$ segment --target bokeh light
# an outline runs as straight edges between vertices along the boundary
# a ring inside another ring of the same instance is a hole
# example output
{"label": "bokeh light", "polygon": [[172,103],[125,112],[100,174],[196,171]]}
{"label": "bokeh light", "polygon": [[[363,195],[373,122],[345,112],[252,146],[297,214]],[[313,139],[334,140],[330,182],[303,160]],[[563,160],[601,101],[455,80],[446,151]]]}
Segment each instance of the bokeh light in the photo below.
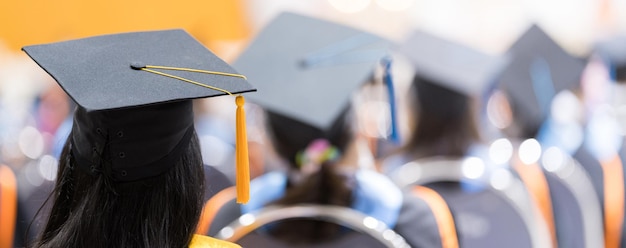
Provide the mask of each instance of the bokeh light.
{"label": "bokeh light", "polygon": [[474,157],[468,157],[463,161],[462,166],[462,172],[464,176],[470,179],[475,179],[479,178],[484,174],[486,169],[485,166],[484,162],[480,158]]}
{"label": "bokeh light", "polygon": [[521,161],[525,164],[531,164],[535,163],[540,159],[542,152],[540,143],[535,139],[528,139],[524,141],[520,144],[519,151],[519,157]]}
{"label": "bokeh light", "polygon": [[511,143],[508,139],[504,138],[503,138],[495,140],[490,146],[489,149],[489,156],[492,161],[496,164],[503,164],[507,162],[511,159],[513,152],[513,147]]}
{"label": "bokeh light", "polygon": [[40,157],[44,150],[44,139],[41,133],[35,128],[31,126],[28,126],[20,131],[18,143],[21,150],[23,154],[32,159],[36,159]]}

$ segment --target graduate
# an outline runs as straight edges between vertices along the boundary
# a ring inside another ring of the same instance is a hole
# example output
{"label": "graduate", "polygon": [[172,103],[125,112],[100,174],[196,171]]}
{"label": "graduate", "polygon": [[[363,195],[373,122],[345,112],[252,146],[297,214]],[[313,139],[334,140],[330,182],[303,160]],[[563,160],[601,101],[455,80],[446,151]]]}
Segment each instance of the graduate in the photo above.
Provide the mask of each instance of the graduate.
{"label": "graduate", "polygon": [[[60,156],[57,179],[51,199],[53,203],[45,227],[32,247],[239,247],[234,244],[194,234],[202,207],[205,181],[198,139],[194,127],[192,99],[245,93],[256,90],[242,76],[183,30],[166,30],[106,35],[43,45],[26,46],[22,49],[40,66],[53,77],[78,106],[74,114],[72,130]],[[238,111],[243,108],[244,97],[237,96]],[[240,202],[245,202],[248,196],[242,193]],[[245,126],[236,134],[242,137]],[[241,192],[247,194],[245,181]]]}
{"label": "graduate", "polygon": [[574,93],[579,84],[584,65],[583,60],[571,56],[553,40],[538,26],[532,24],[508,50],[512,61],[502,74],[500,88],[505,96],[502,101],[493,105],[508,106],[501,116],[511,116],[511,124],[502,126],[502,131],[512,145],[514,152],[511,160],[514,168],[529,189],[535,201],[539,205],[543,218],[548,223],[554,244],[560,247],[601,247],[605,244],[602,229],[601,190],[596,187],[602,174],[600,165],[583,145],[582,130],[576,118],[577,105]]}
{"label": "graduate", "polygon": [[[362,86],[372,80],[373,71],[383,63],[389,47],[389,42],[377,36],[339,24],[291,13],[282,13],[263,29],[252,43],[234,63],[235,68],[247,76],[262,92],[249,100],[265,110],[266,127],[269,139],[265,145],[278,157],[268,162],[279,168],[251,181],[251,198],[249,203],[240,207],[229,219],[224,219],[225,213],[232,212],[232,201],[221,206],[216,218],[209,222],[208,234],[217,233],[241,214],[251,214],[270,206],[290,206],[300,204],[332,205],[353,209],[381,221],[401,235],[411,247],[442,247],[442,241],[433,214],[424,200],[406,195],[387,178],[359,162],[363,154],[357,147],[359,136],[356,126],[352,96]],[[262,227],[239,241],[252,246],[262,246],[262,241],[272,243],[271,247],[288,247],[314,245],[322,247],[341,247],[341,245],[353,247],[379,247],[369,239],[357,239],[347,243],[341,243],[355,234],[339,224],[307,219],[285,220]]]}
{"label": "graduate", "polygon": [[622,34],[597,42],[587,67],[585,80],[583,82],[583,94],[587,124],[585,128],[585,138],[589,140],[586,144],[601,164],[603,176],[600,186],[603,191],[603,198],[605,241],[607,248],[620,247],[625,247],[624,237],[626,233],[624,226],[625,199],[624,168],[624,162],[626,158],[626,149],[625,136],[626,132],[625,117],[623,109],[626,98],[626,49],[624,45],[626,41],[626,36]]}
{"label": "graduate", "polygon": [[412,134],[401,152],[385,160],[383,165],[386,172],[401,187],[410,188],[420,193],[425,190],[434,191],[441,195],[449,207],[455,223],[461,247],[544,247],[549,243],[545,233],[546,228],[544,223],[534,218],[533,205],[525,194],[511,194],[512,188],[524,192],[523,186],[513,175],[508,164],[491,160],[478,127],[478,113],[481,97],[494,87],[498,76],[507,63],[507,57],[490,55],[460,44],[452,42],[422,31],[414,31],[398,50],[413,64],[414,74],[411,91],[412,120],[414,124]]}

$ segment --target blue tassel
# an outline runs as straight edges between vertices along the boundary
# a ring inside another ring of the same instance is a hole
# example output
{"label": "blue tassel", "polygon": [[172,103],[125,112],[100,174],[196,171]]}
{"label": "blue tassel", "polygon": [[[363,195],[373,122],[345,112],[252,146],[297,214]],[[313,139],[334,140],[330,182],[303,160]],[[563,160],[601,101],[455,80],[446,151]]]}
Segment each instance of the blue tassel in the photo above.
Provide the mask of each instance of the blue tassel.
{"label": "blue tassel", "polygon": [[542,58],[539,58],[534,60],[530,66],[530,73],[532,84],[532,88],[541,111],[543,114],[549,117],[550,111],[550,107],[552,100],[556,94],[556,90],[552,78],[550,66],[546,60]]}
{"label": "blue tassel", "polygon": [[388,95],[388,99],[390,107],[391,131],[389,138],[394,144],[400,144],[400,139],[399,132],[397,124],[397,113],[396,102],[393,83],[393,79],[391,73],[391,69],[392,59],[388,58],[383,59],[384,69],[383,81],[387,85]]}

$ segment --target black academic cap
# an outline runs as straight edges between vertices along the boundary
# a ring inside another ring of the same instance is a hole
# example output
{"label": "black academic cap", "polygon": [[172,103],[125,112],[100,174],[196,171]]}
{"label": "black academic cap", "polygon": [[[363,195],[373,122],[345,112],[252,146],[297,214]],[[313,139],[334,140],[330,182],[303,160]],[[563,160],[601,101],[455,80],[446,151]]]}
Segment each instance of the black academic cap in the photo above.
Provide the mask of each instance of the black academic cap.
{"label": "black academic cap", "polygon": [[251,83],[259,88],[259,93],[248,98],[269,112],[282,115],[313,127],[322,131],[329,131],[345,111],[353,93],[373,75],[374,70],[388,53],[389,41],[372,34],[336,23],[291,13],[281,13],[268,24],[257,36],[251,44],[235,62],[234,67],[247,76]]}
{"label": "black academic cap", "polygon": [[601,56],[604,61],[608,64],[610,68],[614,78],[620,81],[626,81],[626,34],[615,36],[605,40],[599,41],[594,47],[594,51]]}
{"label": "black academic cap", "polygon": [[[159,175],[178,162],[183,151],[187,148],[193,132],[193,120],[191,99],[241,93],[255,90],[247,81],[226,63],[216,56],[183,30],[160,31],[114,34],[48,44],[23,47],[24,51],[40,66],[54,78],[78,106],[75,116],[71,139],[72,154],[79,167],[92,174],[105,173],[117,181],[133,181]],[[103,161],[111,161],[111,166],[106,165]],[[174,67],[170,68],[159,68],[159,66]]]}
{"label": "black academic cap", "polygon": [[538,127],[548,115],[552,99],[559,91],[567,89],[576,89],[580,83],[580,79],[584,66],[584,61],[570,55],[545,33],[540,27],[533,25],[511,46],[508,52],[512,59],[511,63],[504,71],[500,80],[502,87],[505,91],[514,105],[518,116],[517,120],[523,120],[526,125]]}
{"label": "black academic cap", "polygon": [[400,46],[398,50],[411,61],[416,71],[417,76],[438,85],[464,95],[471,96],[479,95],[492,85],[499,74],[506,65],[508,61],[506,57],[487,54],[467,46],[444,39],[422,31],[414,31],[406,41]]}
{"label": "black academic cap", "polygon": [[[129,33],[100,36],[50,44],[23,47],[24,51],[47,72],[51,75],[77,104],[90,111],[123,108],[190,99],[225,95],[226,93],[201,87],[175,79],[131,68],[131,64],[139,64],[199,69],[237,74],[237,72],[183,30],[167,30],[161,31]],[[229,91],[233,94],[254,91],[254,89],[244,78],[191,72],[166,72]]]}

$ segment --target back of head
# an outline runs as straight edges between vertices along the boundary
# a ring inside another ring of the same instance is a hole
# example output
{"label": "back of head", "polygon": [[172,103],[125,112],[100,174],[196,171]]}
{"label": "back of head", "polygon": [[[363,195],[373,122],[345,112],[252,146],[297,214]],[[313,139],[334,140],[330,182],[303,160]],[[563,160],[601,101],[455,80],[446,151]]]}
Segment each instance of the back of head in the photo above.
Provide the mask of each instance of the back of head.
{"label": "back of head", "polygon": [[479,140],[479,134],[476,125],[474,103],[471,97],[466,95],[442,86],[427,79],[415,76],[412,87],[414,95],[413,106],[415,106],[414,118],[416,119],[414,131],[406,147],[406,151],[417,157],[443,156],[458,157],[464,156],[471,145]]}
{"label": "back of head", "polygon": [[501,87],[506,94],[512,110],[513,120],[516,125],[511,127],[519,130],[504,130],[513,135],[520,136],[514,138],[534,138],[542,125],[550,115],[550,106],[555,95],[563,90],[571,90],[580,87],[580,79],[584,66],[583,61],[570,55],[545,32],[538,25],[532,25],[508,50],[512,60],[508,67],[504,70],[500,79],[502,83]]}
{"label": "back of head", "polygon": [[473,48],[421,31],[414,31],[400,48],[400,52],[410,60],[415,70],[415,74],[412,86],[415,99],[413,103],[416,110],[414,116],[415,129],[406,147],[407,152],[414,157],[446,156],[457,157],[465,156],[470,146],[479,140],[479,133],[475,118],[474,100],[485,93],[506,63],[506,58],[487,54]]}
{"label": "back of head", "polygon": [[267,125],[270,132],[274,148],[281,157],[286,160],[296,162],[298,153],[306,149],[314,140],[321,139],[327,140],[341,151],[344,151],[353,140],[354,137],[351,122],[353,116],[348,106],[341,113],[337,119],[328,130],[323,130],[281,114],[270,111],[267,111]]}
{"label": "back of head", "polygon": [[[260,88],[259,94],[249,99],[265,110],[272,143],[279,156],[288,164],[289,179],[285,196],[274,203],[281,204],[316,203],[349,206],[352,200],[351,181],[341,171],[336,161],[344,158],[340,154],[345,154],[355,139],[351,125],[350,104],[352,94],[370,78],[373,72],[386,54],[389,42],[381,37],[333,22],[292,13],[282,13],[269,23],[235,62],[234,66]],[[279,225],[274,229],[277,236],[290,242],[308,243],[324,241],[337,234],[338,227],[332,224],[298,220]],[[331,158],[316,158],[306,162],[308,155],[330,152],[339,151]]]}
{"label": "back of head", "polygon": [[75,128],[62,153],[57,181],[53,195],[53,205],[49,219],[35,247],[186,247],[195,229],[202,206],[204,182],[203,165],[199,149],[199,143],[193,129],[189,141],[184,143],[181,153],[165,172],[157,175],[126,182],[121,182],[112,176],[111,171],[113,157],[119,155],[105,150],[98,156],[93,171],[86,171],[77,159],[77,146],[83,145],[72,141],[72,137],[76,132]]}
{"label": "back of head", "polygon": [[[273,204],[288,205],[306,203],[327,205],[350,206],[352,199],[353,184],[350,173],[343,173],[336,162],[337,158],[313,165],[313,170],[306,169],[302,158],[316,141],[325,140],[341,154],[346,150],[353,140],[353,132],[349,124],[351,117],[347,108],[330,130],[324,131],[290,118],[271,112],[267,114],[267,125],[271,135],[272,143],[278,155],[290,166],[287,170],[290,177],[287,190],[284,197],[278,200]],[[332,239],[338,235],[339,226],[321,221],[307,220],[289,220],[283,222],[272,229],[272,233],[277,237],[290,243],[317,243]]]}
{"label": "back of head", "polygon": [[[193,119],[192,99],[242,93],[256,90],[242,76],[183,30],[166,30],[105,35],[42,45],[27,46],[22,49],[58,82],[62,88],[78,105],[74,117],[72,130],[61,156],[56,185],[52,195],[53,205],[48,222],[35,247],[186,247],[191,240],[201,210],[204,181],[203,165]],[[241,107],[243,98],[237,97],[237,105]],[[171,71],[179,72],[172,76]]]}

